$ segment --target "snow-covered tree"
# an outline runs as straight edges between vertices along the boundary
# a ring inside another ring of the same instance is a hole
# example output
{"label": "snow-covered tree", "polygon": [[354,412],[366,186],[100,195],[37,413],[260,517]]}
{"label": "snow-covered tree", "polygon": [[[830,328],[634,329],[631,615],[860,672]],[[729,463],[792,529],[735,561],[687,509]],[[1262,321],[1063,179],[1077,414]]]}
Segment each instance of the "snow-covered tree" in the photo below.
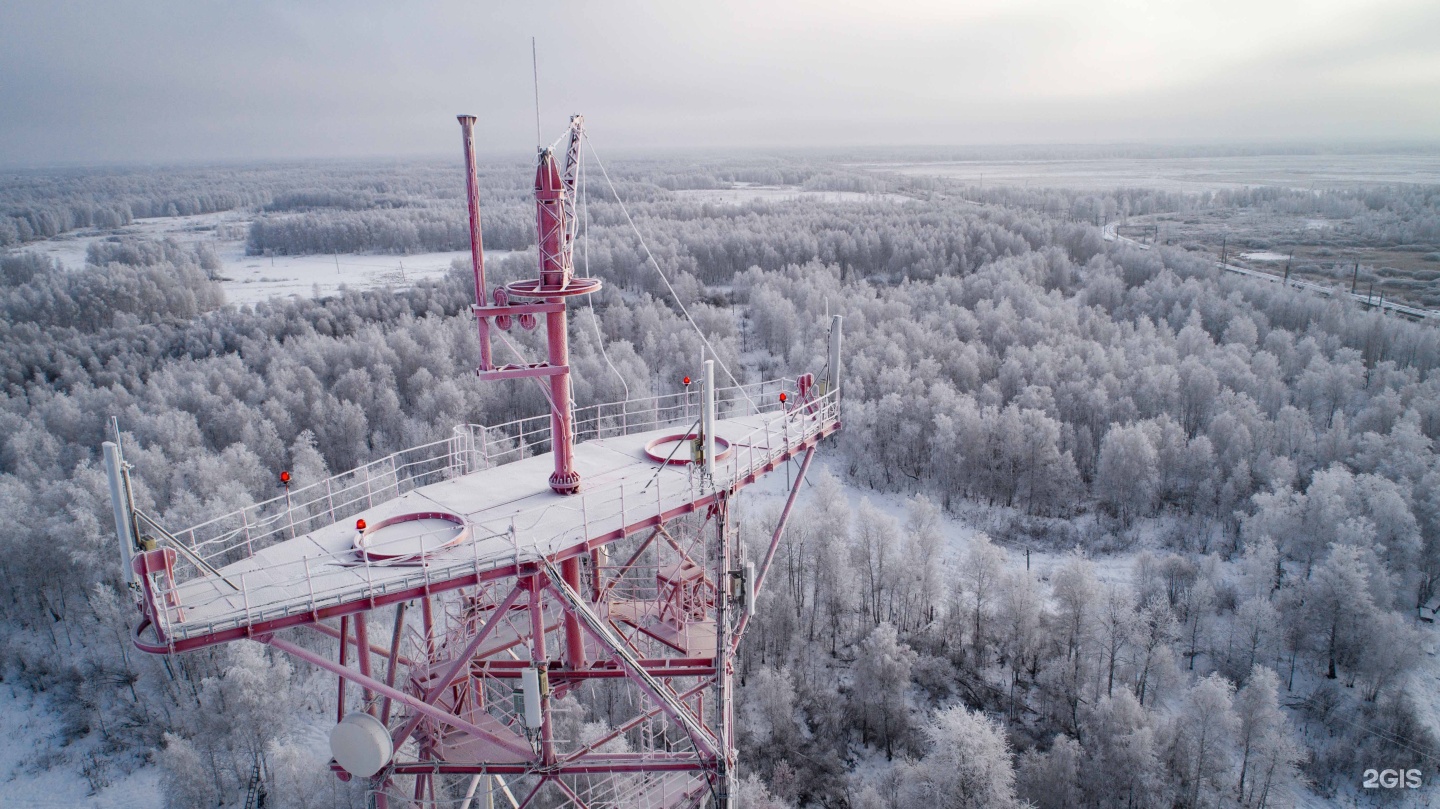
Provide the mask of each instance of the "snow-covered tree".
{"label": "snow-covered tree", "polygon": [[1136,425],[1113,427],[1102,441],[1096,474],[1095,489],[1097,496],[1117,514],[1123,524],[1127,525],[1136,517],[1148,514],[1153,505],[1157,471],[1157,456],[1144,430]]}
{"label": "snow-covered tree", "polygon": [[895,628],[888,623],[880,623],[858,646],[851,697],[865,742],[873,741],[884,748],[887,758],[892,758],[895,744],[908,730],[910,725],[906,693],[917,654],[898,639]]}
{"label": "snow-covered tree", "polygon": [[1189,692],[1171,727],[1170,764],[1176,780],[1176,804],[1191,809],[1221,806],[1231,788],[1230,776],[1233,766],[1234,736],[1241,725],[1233,707],[1233,686],[1221,676],[1212,674],[1200,680]]}
{"label": "snow-covered tree", "polygon": [[1023,806],[1015,793],[1015,772],[1003,729],[996,721],[960,706],[939,711],[924,728],[927,753],[918,761],[905,763],[900,770],[899,804],[905,806],[942,806],[951,809],[1008,809]]}
{"label": "snow-covered tree", "polygon": [[1004,552],[992,543],[988,534],[977,533],[971,541],[961,564],[960,583],[963,589],[964,611],[970,620],[971,644],[978,658],[983,657],[987,644],[987,622],[994,609],[994,603],[1002,584]]}
{"label": "snow-covered tree", "polygon": [[1298,766],[1303,754],[1278,703],[1278,676],[1265,666],[1256,666],[1234,700],[1234,709],[1239,721],[1235,739],[1239,754],[1239,773],[1236,794],[1240,805],[1249,809],[1291,806],[1294,799],[1294,791],[1301,783]]}

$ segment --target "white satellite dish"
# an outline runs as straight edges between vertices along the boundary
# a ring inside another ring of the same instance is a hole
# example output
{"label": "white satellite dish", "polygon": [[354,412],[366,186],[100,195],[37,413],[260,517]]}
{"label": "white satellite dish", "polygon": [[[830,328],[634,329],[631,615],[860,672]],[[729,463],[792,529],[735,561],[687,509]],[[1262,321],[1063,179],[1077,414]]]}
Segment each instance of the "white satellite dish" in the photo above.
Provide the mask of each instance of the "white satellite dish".
{"label": "white satellite dish", "polygon": [[384,724],[371,714],[363,712],[351,712],[330,732],[331,751],[336,762],[347,772],[354,776],[366,778],[374,775],[388,764],[394,752],[392,739]]}

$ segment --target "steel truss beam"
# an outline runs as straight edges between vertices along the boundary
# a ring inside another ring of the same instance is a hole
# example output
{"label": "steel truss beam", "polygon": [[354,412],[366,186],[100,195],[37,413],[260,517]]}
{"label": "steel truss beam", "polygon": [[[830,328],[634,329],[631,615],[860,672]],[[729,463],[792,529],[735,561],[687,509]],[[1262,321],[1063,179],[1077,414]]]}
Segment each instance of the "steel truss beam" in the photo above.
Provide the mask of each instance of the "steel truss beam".
{"label": "steel truss beam", "polygon": [[476,737],[493,743],[525,758],[534,755],[532,751],[509,740],[497,736],[469,722],[406,693],[390,687],[379,681],[339,665],[309,650],[272,636],[266,636],[255,639],[292,656],[321,667],[359,685],[363,688],[376,692],[436,721],[450,725]]}
{"label": "steel truss beam", "polygon": [[711,732],[678,697],[672,690],[650,675],[634,656],[628,646],[614,636],[605,620],[596,615],[564,581],[551,563],[547,561],[545,565],[551,590],[560,596],[562,607],[576,616],[590,635],[620,662],[630,676],[669,716],[686,730],[695,745],[712,757],[721,755],[721,745]]}

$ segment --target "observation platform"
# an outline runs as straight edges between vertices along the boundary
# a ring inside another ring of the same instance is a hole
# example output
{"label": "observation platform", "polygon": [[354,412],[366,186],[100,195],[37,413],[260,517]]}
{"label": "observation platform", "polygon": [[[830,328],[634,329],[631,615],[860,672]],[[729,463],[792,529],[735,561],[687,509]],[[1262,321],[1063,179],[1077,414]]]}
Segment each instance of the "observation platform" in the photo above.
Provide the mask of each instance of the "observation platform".
{"label": "observation platform", "polygon": [[[841,427],[834,393],[802,399],[788,379],[728,390],[715,429],[721,447],[712,481],[697,466],[656,460],[656,447],[668,452],[693,423],[697,403],[682,395],[576,411],[575,465],[582,477],[581,493],[565,496],[549,488],[548,416],[493,428],[464,425],[450,439],[411,449],[229,515],[174,533],[154,525],[166,545],[178,549],[171,572],[152,571],[146,576],[145,616],[133,639],[142,650],[158,653],[182,651],[276,631],[518,574],[524,567],[577,556],[714,503],[803,452]],[[789,390],[789,405],[780,402],[775,392]],[[357,520],[372,528],[362,539]]]}

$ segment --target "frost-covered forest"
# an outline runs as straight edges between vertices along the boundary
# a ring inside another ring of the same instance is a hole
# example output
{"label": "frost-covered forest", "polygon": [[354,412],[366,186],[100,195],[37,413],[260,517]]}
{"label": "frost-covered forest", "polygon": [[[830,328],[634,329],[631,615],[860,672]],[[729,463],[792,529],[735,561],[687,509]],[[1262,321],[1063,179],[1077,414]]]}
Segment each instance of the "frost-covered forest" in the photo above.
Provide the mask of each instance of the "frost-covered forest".
{"label": "frost-covered forest", "polygon": [[[1440,590],[1440,329],[1216,270],[1213,255],[1180,246],[1143,251],[1103,239],[1099,225],[1125,214],[1298,205],[1301,192],[1270,189],[1192,195],[1134,189],[1107,192],[975,187],[815,161],[750,159],[619,163],[611,169],[649,248],[724,361],[755,379],[822,367],[826,315],[846,316],[845,425],[800,503],[741,656],[739,709],[745,807],[1274,807],[1386,799],[1359,788],[1366,768],[1422,769],[1427,786],[1440,779],[1437,629],[1416,617]],[[0,595],[6,606],[0,665],[6,684],[42,694],[63,722],[29,765],[74,768],[96,792],[135,768],[158,766],[169,806],[239,806],[254,767],[262,767],[273,806],[363,805],[363,793],[332,778],[306,740],[335,713],[333,682],[250,643],[156,659],[133,649],[99,448],[106,418],[119,417],[141,507],[178,527],[273,496],[278,469],[309,480],[445,435],[457,422],[496,423],[545,411],[534,388],[477,382],[468,268],[406,289],[236,307],[225,303],[213,250],[118,234],[91,247],[84,269],[64,269],[25,246],[77,228],[118,228],[141,217],[249,210],[248,250],[290,255],[459,249],[467,239],[459,170],[427,164],[22,175],[0,191],[0,385]],[[609,285],[570,319],[577,402],[587,404],[675,391],[702,351],[616,203],[588,195],[580,267]],[[1347,239],[1440,251],[1440,189],[1399,186],[1308,192],[1306,203],[1352,224]],[[481,171],[487,246],[516,250],[491,269],[499,281],[528,273],[535,259],[526,167],[496,162]],[[888,196],[820,205],[803,197],[727,204],[696,193],[743,183]],[[779,514],[742,502],[746,540],[760,543]],[[608,723],[605,706],[579,701],[574,721]]]}

